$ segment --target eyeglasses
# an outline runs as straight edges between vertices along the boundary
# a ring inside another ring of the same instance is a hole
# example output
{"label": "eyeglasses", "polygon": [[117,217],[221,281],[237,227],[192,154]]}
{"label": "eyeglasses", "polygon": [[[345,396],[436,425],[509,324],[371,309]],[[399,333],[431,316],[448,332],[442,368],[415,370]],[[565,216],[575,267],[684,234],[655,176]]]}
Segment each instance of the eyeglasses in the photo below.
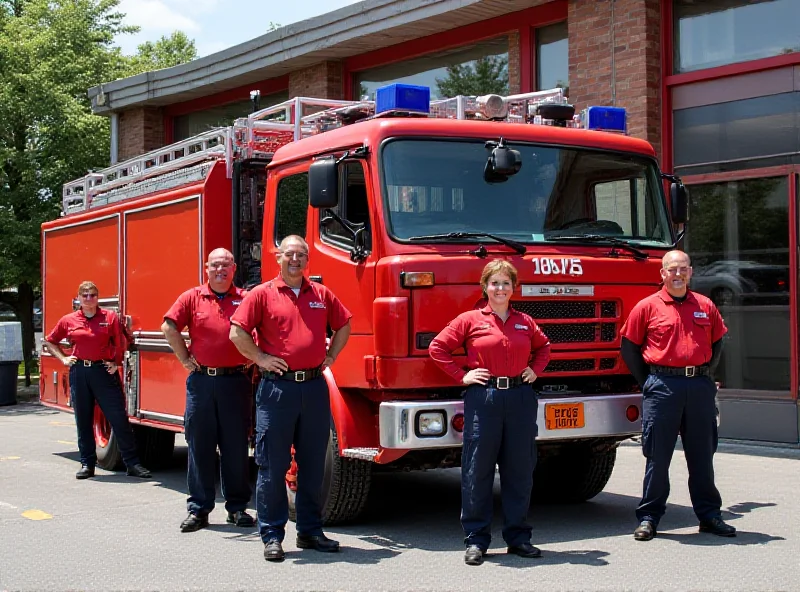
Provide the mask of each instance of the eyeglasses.
{"label": "eyeglasses", "polygon": [[81,294],[81,297],[85,299],[91,299],[96,298],[98,297],[98,293],[85,293]]}
{"label": "eyeglasses", "polygon": [[675,267],[673,268],[669,268],[665,269],[666,272],[671,275],[678,275],[676,274],[684,275],[688,273],[691,268],[692,267]]}
{"label": "eyeglasses", "polygon": [[282,254],[284,258],[291,260],[291,259],[296,258],[300,260],[308,258],[308,253],[304,252],[292,251],[284,251]]}

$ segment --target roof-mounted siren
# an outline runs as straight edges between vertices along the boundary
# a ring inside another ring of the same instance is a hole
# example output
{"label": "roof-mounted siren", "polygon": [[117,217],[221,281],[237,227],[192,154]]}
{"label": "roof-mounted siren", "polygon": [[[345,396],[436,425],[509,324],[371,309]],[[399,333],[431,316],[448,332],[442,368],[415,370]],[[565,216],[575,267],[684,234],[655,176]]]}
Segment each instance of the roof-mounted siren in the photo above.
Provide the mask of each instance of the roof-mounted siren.
{"label": "roof-mounted siren", "polygon": [[558,127],[566,127],[571,126],[575,116],[575,107],[565,102],[543,102],[538,104],[534,108],[534,123],[538,123],[549,124]]}
{"label": "roof-mounted siren", "polygon": [[376,116],[428,116],[430,109],[430,91],[428,87],[396,83],[378,88],[376,94],[375,112]]}
{"label": "roof-mounted siren", "polygon": [[626,110],[620,107],[602,106],[593,106],[582,111],[581,118],[581,126],[586,129],[601,131],[621,133],[627,134]]}

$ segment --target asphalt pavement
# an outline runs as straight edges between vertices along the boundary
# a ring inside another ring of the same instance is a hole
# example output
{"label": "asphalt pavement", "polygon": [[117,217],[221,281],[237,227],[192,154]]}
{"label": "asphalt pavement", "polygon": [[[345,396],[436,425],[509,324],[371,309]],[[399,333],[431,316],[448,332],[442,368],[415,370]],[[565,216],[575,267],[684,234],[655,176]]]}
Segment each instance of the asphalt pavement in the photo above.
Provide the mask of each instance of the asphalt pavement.
{"label": "asphalt pavement", "polygon": [[360,524],[328,528],[328,535],[341,541],[343,552],[329,555],[296,548],[291,523],[284,543],[288,559],[280,564],[264,562],[257,532],[226,525],[221,504],[211,515],[211,527],[195,533],[181,534],[178,527],[185,514],[185,450],[181,437],[171,466],[147,482],[102,470],[91,481],[74,480],[79,467],[73,416],[32,404],[0,408],[0,590],[328,590],[332,591],[481,590],[800,590],[800,513],[797,501],[800,488],[800,450],[724,445],[716,457],[717,482],[724,499],[724,518],[739,529],[737,538],[727,539],[699,533],[686,488],[687,472],[682,453],[677,450],[672,467],[672,496],[657,539],[639,543],[632,538],[644,460],[634,443],[620,447],[616,470],[605,492],[585,504],[533,506],[529,517],[534,529],[534,543],[543,548],[543,557],[535,561],[507,555],[500,534],[502,518],[498,483],[495,490],[495,538],[484,566],[465,566],[459,520],[460,487],[458,470],[375,475],[369,509]]}

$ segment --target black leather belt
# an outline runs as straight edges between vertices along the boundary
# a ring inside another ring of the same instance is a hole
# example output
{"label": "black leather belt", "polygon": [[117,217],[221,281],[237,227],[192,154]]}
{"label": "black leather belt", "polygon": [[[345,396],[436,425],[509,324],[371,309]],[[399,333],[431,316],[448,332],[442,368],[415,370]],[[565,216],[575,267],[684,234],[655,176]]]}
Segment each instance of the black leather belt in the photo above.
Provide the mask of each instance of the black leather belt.
{"label": "black leather belt", "polygon": [[286,380],[296,382],[304,382],[322,376],[322,366],[310,369],[283,372],[283,374],[279,374],[261,369],[261,373],[263,377],[272,380]]}
{"label": "black leather belt", "polygon": [[90,367],[96,365],[104,365],[106,361],[102,360],[98,360],[96,361],[77,359],[76,363],[85,367]]}
{"label": "black leather belt", "polygon": [[204,366],[201,365],[198,371],[199,372],[206,375],[211,376],[232,375],[230,374],[244,373],[246,370],[246,366],[243,365],[234,367],[218,367],[216,368]]}
{"label": "black leather belt", "polygon": [[517,376],[515,377],[492,377],[488,380],[487,385],[501,390],[504,390],[522,385],[524,382],[521,376]]}
{"label": "black leather belt", "polygon": [[699,376],[710,376],[710,368],[708,365],[681,367],[675,367],[650,365],[650,369],[651,373],[656,374],[692,377]]}

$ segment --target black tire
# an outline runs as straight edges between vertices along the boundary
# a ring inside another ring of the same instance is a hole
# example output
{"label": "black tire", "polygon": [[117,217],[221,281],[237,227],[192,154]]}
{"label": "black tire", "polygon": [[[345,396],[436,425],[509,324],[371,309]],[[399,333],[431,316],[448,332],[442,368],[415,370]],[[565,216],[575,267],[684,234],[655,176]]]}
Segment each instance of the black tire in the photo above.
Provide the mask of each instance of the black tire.
{"label": "black tire", "polygon": [[556,454],[540,458],[534,473],[534,481],[532,501],[544,503],[578,503],[586,501],[598,495],[605,487],[613,471],[616,458],[616,447],[598,451],[584,445],[568,445]]}
{"label": "black tire", "polygon": [[[363,511],[367,501],[371,482],[372,462],[339,456],[339,446],[335,426],[331,427],[323,480],[323,524],[327,526],[352,522],[358,518]],[[287,486],[287,493],[289,501],[289,516],[291,521],[296,521],[295,493]]]}
{"label": "black tire", "polygon": [[123,466],[122,455],[118,443],[117,438],[99,407],[95,405],[93,424],[93,430],[95,439],[97,460],[97,466],[103,469],[111,471],[120,470]]}
{"label": "black tire", "polygon": [[137,425],[133,427],[136,438],[138,454],[142,464],[150,469],[162,468],[170,466],[173,456],[175,441],[175,433],[167,430],[159,429],[147,426]]}

